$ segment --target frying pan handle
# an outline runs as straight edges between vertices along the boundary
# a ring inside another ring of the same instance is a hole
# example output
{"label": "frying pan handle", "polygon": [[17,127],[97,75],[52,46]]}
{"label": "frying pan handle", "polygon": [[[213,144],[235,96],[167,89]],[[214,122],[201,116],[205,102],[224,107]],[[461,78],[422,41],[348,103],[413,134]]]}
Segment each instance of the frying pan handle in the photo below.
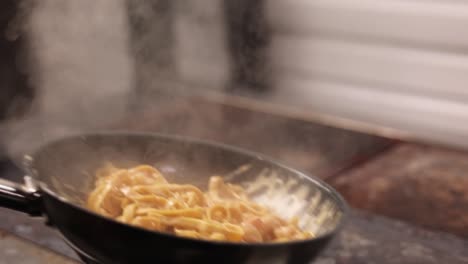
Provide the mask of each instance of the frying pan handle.
{"label": "frying pan handle", "polygon": [[3,207],[27,213],[33,216],[38,216],[42,214],[41,205],[41,195],[35,187],[30,177],[26,176],[24,185],[12,182],[4,179],[0,179],[0,207]]}

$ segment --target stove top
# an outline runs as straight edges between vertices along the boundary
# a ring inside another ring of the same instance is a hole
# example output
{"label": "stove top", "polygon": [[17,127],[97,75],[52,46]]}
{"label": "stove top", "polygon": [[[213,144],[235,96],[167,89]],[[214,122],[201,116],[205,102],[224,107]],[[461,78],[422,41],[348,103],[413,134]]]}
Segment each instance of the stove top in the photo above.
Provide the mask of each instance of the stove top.
{"label": "stove top", "polygon": [[11,234],[4,231],[0,230],[0,264],[22,263],[23,264],[75,264],[79,261],[65,256],[51,251],[43,247]]}

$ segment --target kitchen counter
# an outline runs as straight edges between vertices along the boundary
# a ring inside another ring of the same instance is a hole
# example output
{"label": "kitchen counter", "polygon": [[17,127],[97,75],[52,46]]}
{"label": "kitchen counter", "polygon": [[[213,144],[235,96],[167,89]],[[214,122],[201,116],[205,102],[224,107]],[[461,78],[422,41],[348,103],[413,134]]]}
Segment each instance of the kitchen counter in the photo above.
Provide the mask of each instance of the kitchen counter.
{"label": "kitchen counter", "polygon": [[0,229],[0,264],[10,264],[14,263],[29,264],[77,264],[77,261],[47,249],[8,233]]}
{"label": "kitchen counter", "polygon": [[[468,263],[468,242],[452,235],[427,231],[414,226],[386,218],[354,210],[351,214],[345,227],[332,243],[314,263],[319,264],[358,264],[365,263],[388,264],[437,264],[441,263],[460,264]],[[77,257],[67,246],[56,231],[42,225],[42,221],[38,219],[32,219],[22,214],[9,211],[5,209],[0,209],[0,229],[13,231],[15,235],[0,231],[0,264],[7,263],[32,263],[36,264],[49,263],[76,263]],[[33,241],[36,245],[25,242],[21,239]],[[22,239],[15,237],[20,235]],[[4,258],[7,262],[1,262]]]}
{"label": "kitchen counter", "polygon": [[468,152],[450,150],[437,147],[408,143],[399,145],[363,164],[328,181],[343,194],[352,206],[383,215],[404,220],[431,229],[448,232],[468,238]]}
{"label": "kitchen counter", "polygon": [[[428,218],[426,227],[462,234],[466,227],[463,221],[457,228],[444,228],[444,221],[453,218],[453,224],[467,215],[463,209],[467,198],[456,188],[464,188],[466,181],[464,174],[467,168],[464,153],[410,144],[334,128],[216,104],[201,104],[198,99],[174,101],[167,105],[157,103],[136,113],[124,123],[118,124],[113,128],[137,131],[148,131],[187,135],[236,145],[269,155],[326,180],[340,190],[353,206],[403,219],[410,223],[405,223],[359,210],[353,209],[345,227],[332,243],[314,263],[323,264],[355,264],[368,263],[391,264],[419,264],[444,263],[457,264],[468,263],[468,241],[451,234],[425,230],[420,227],[421,219]],[[78,257],[62,240],[58,232],[45,226],[42,218],[32,219],[23,214],[0,208],[0,243],[4,245],[0,251],[0,259],[8,259],[9,263],[73,263]],[[1,174],[18,181],[22,173],[1,167]],[[18,249],[25,254],[12,253],[8,248]],[[431,212],[437,217],[431,218]],[[30,240],[32,244],[21,239]]]}
{"label": "kitchen counter", "polygon": [[369,214],[355,209],[351,214],[348,224],[337,238],[318,260],[315,264],[342,264],[346,263],[353,264],[363,263],[388,264],[440,264],[445,263],[455,264],[468,263],[468,241],[462,239],[448,234],[431,232],[415,226],[387,218]]}

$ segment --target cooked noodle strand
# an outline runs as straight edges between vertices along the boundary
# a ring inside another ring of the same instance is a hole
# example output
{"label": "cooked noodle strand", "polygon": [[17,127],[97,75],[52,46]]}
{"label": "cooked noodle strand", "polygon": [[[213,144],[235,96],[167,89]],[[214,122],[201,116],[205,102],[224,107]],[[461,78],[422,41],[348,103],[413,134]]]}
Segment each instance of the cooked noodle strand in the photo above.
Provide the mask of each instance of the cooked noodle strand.
{"label": "cooked noodle strand", "polygon": [[146,165],[142,165],[128,169],[115,168],[109,163],[95,173],[97,178],[95,189],[89,194],[87,204],[88,208],[102,215],[113,218],[122,222],[161,232],[168,232],[180,236],[199,239],[240,242],[275,242],[310,238],[313,234],[300,230],[297,219],[286,221],[275,215],[267,208],[250,201],[241,186],[225,183],[221,177],[215,176],[211,177],[208,184],[208,191],[205,193],[193,185],[169,183],[156,168]]}

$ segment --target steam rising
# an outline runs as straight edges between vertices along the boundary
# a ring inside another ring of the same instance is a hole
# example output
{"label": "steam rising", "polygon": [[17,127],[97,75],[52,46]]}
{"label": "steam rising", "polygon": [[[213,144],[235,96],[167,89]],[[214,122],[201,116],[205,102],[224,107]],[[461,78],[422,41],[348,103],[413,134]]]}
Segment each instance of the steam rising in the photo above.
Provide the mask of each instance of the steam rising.
{"label": "steam rising", "polygon": [[[262,117],[251,118],[249,113],[236,111],[219,105],[209,107],[203,102],[187,102],[174,98],[147,96],[136,103],[145,105],[146,112],[152,113],[139,116],[137,120],[126,118],[126,111],[132,108],[133,91],[140,93],[172,87],[164,84],[181,80],[209,89],[225,89],[227,84],[232,81],[232,65],[244,65],[244,57],[252,55],[259,47],[254,43],[256,31],[243,32],[245,26],[255,24],[239,21],[247,19],[242,14],[249,6],[248,1],[241,1],[224,9],[225,1],[215,0],[166,1],[162,0],[91,0],[70,1],[56,0],[22,0],[24,7],[21,15],[22,33],[27,37],[27,57],[21,70],[26,71],[30,79],[30,84],[37,92],[31,112],[19,120],[13,120],[1,128],[7,143],[7,150],[10,155],[17,158],[52,139],[66,135],[92,131],[113,126],[125,118],[126,127],[133,131],[131,122],[138,122],[137,128],[171,134],[182,134],[219,141],[242,146],[251,146],[252,140],[245,133],[262,134],[268,122]],[[240,39],[234,48],[229,46],[228,33]],[[252,38],[249,45],[242,45],[242,39],[246,37]],[[225,13],[232,9],[237,10],[228,20]],[[264,150],[263,143],[257,143],[253,150]],[[250,21],[256,12],[251,11],[248,16]],[[151,126],[141,121],[150,120]],[[229,33],[230,23],[235,26]],[[228,53],[236,49],[235,56]],[[250,82],[241,78],[235,81]],[[237,61],[231,57],[240,57]],[[233,112],[233,117],[226,116]],[[237,121],[242,123],[242,130]]]}
{"label": "steam rising", "polygon": [[24,153],[52,138],[66,134],[86,131],[104,126],[123,117],[127,108],[131,86],[133,82],[132,62],[129,50],[129,38],[127,17],[124,0],[83,0],[77,1],[43,0],[37,1],[23,1],[27,16],[23,18],[23,33],[28,39],[28,57],[26,63],[28,74],[30,78],[30,84],[37,92],[32,112],[23,120],[14,120],[2,129],[6,138],[8,152],[15,157]]}

